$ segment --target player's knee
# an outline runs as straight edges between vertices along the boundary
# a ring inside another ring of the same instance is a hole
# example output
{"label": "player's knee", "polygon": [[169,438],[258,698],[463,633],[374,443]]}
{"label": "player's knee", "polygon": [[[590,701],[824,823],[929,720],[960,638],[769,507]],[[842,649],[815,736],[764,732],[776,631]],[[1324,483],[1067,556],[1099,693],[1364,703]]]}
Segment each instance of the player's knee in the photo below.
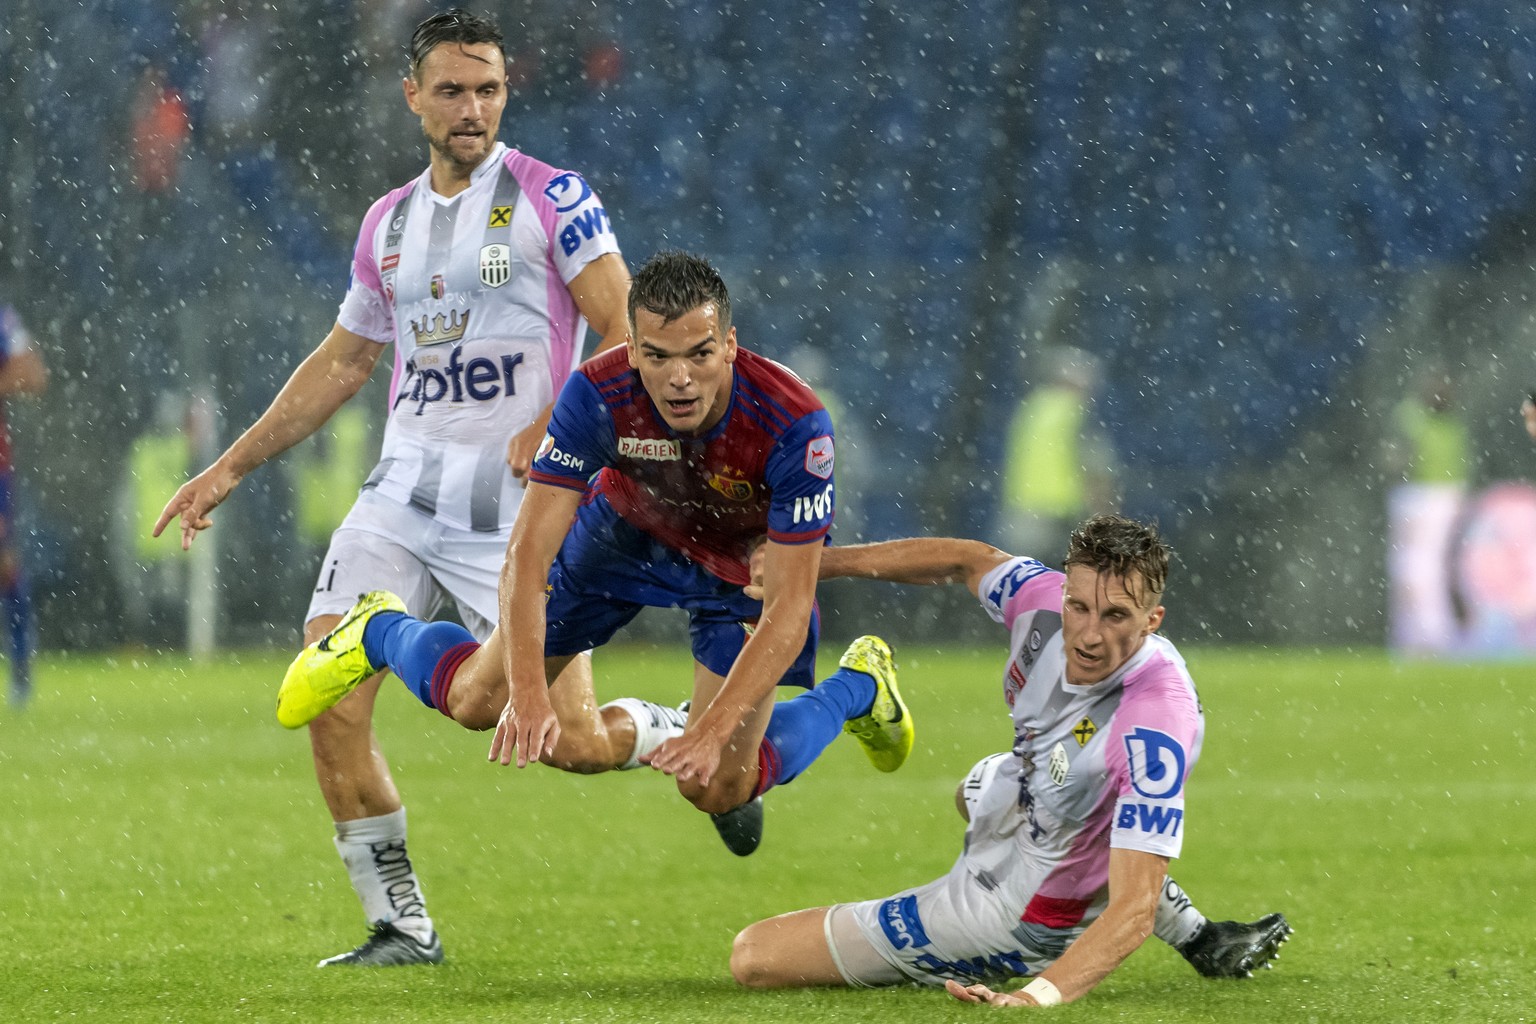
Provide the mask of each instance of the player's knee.
{"label": "player's knee", "polygon": [[760,925],[752,925],[738,933],[733,942],[730,960],[730,968],[733,979],[740,985],[750,988],[767,988],[776,987],[776,981],[772,967],[772,959],[760,939]]}
{"label": "player's knee", "polygon": [[750,786],[733,787],[722,785],[718,777],[707,788],[679,781],[678,785],[679,793],[699,810],[711,814],[723,814],[739,807],[751,799]]}
{"label": "player's knee", "polygon": [[581,774],[597,774],[615,769],[625,759],[613,751],[606,731],[596,728],[588,729],[579,721],[575,723],[563,722],[560,739],[554,751],[540,759],[542,763],[566,772]]}

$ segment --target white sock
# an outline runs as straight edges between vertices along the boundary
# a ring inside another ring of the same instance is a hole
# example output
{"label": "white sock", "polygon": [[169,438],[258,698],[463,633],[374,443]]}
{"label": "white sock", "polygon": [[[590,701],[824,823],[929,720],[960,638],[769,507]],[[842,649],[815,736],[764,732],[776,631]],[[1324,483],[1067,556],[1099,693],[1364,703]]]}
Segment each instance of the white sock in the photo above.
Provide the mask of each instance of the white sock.
{"label": "white sock", "polygon": [[635,698],[621,698],[600,706],[599,713],[608,708],[617,708],[627,713],[634,722],[636,741],[628,760],[618,766],[618,770],[628,770],[640,767],[639,758],[652,752],[663,742],[668,739],[682,734],[687,720],[686,713],[678,709]]}
{"label": "white sock", "polygon": [[390,814],[336,823],[335,843],[370,923],[388,922],[423,943],[429,942],[434,930],[426,910],[424,895],[406,851],[406,817],[404,807]]}
{"label": "white sock", "polygon": [[1189,942],[1206,922],[1204,915],[1194,907],[1189,897],[1172,878],[1168,877],[1165,881],[1156,914],[1154,933],[1158,938],[1177,949]]}

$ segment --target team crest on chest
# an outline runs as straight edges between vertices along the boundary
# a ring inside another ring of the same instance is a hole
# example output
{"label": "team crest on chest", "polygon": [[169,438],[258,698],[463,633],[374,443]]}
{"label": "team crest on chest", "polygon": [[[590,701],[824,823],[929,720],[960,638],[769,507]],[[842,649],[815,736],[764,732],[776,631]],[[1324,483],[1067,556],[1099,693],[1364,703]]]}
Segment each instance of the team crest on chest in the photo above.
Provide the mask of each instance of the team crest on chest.
{"label": "team crest on chest", "polygon": [[1058,742],[1053,749],[1049,761],[1048,770],[1051,781],[1058,786],[1065,784],[1070,770],[1070,762],[1063,744]]}
{"label": "team crest on chest", "polygon": [[753,496],[753,487],[747,479],[734,475],[732,467],[727,466],[722,470],[712,474],[709,481],[710,487],[732,501],[745,502]]}
{"label": "team crest on chest", "polygon": [[504,244],[494,243],[483,246],[480,251],[479,270],[481,282],[489,288],[499,288],[509,280],[511,275],[510,247]]}

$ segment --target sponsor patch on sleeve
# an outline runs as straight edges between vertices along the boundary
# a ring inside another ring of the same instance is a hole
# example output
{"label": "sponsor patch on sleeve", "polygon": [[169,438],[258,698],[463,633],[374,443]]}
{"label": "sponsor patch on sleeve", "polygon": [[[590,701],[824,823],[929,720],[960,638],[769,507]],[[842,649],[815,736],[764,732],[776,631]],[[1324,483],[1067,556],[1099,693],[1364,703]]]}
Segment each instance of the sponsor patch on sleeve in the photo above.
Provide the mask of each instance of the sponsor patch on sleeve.
{"label": "sponsor patch on sleeve", "polygon": [[808,442],[806,447],[805,466],[806,471],[820,479],[828,479],[832,475],[834,462],[834,447],[833,438],[829,435],[823,435]]}

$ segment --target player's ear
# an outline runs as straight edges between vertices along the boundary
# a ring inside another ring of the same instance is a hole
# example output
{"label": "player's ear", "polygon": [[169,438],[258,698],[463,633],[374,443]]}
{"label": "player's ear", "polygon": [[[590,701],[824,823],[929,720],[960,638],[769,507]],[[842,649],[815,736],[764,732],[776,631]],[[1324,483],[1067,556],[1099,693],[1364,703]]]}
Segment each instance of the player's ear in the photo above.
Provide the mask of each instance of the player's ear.
{"label": "player's ear", "polygon": [[417,101],[419,93],[418,87],[412,76],[408,75],[402,81],[402,86],[407,105],[413,114],[420,114]]}
{"label": "player's ear", "polygon": [[639,365],[638,348],[632,331],[627,330],[624,339],[624,344],[626,351],[628,365],[632,368],[637,369]]}
{"label": "player's ear", "polygon": [[734,324],[727,333],[724,342],[724,359],[726,363],[734,363],[737,353],[737,338]]}
{"label": "player's ear", "polygon": [[1157,631],[1164,620],[1166,611],[1165,606],[1159,605],[1150,611],[1147,625],[1143,632],[1143,635],[1148,635]]}

